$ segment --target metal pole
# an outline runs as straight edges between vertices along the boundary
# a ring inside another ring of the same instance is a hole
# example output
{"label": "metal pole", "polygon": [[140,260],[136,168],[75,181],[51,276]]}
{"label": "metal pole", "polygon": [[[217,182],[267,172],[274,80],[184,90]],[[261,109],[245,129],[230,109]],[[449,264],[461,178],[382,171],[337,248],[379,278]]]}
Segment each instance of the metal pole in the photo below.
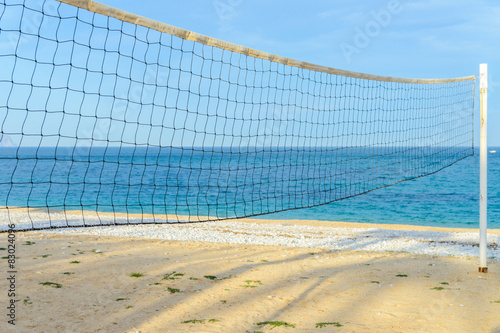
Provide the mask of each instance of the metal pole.
{"label": "metal pole", "polygon": [[487,263],[487,89],[488,85],[487,74],[487,64],[480,64],[480,242],[479,249],[480,255],[479,272],[484,272],[485,274],[488,270]]}

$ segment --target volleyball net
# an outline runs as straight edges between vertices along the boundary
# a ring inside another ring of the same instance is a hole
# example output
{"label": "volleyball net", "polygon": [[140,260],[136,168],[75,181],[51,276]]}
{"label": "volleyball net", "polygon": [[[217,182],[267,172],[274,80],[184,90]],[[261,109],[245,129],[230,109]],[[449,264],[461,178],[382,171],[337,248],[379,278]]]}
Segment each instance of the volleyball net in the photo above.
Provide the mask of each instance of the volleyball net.
{"label": "volleyball net", "polygon": [[351,72],[298,61],[225,42],[148,19],[91,1],[73,0],[0,0],[0,170],[0,214],[4,220],[19,224],[21,229],[139,223],[168,223],[216,220],[247,217],[326,204],[436,172],[473,154],[473,130],[474,76],[450,79],[406,79]]}

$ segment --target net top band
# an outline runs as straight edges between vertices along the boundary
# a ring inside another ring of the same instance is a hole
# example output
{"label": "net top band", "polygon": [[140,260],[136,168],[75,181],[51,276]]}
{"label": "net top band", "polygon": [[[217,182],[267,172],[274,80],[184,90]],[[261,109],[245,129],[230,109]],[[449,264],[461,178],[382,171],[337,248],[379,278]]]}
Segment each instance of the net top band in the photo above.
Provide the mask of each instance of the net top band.
{"label": "net top band", "polygon": [[404,83],[416,83],[427,84],[457,82],[475,80],[475,75],[463,77],[444,79],[421,79],[403,78],[375,75],[343,70],[325,66],[310,63],[268,53],[210,37],[147,18],[125,11],[90,0],[56,0],[58,1],[96,13],[110,17],[126,22],[152,29],[161,32],[170,34],[178,37],[187,40],[249,56],[303,69],[348,77],[371,80]]}

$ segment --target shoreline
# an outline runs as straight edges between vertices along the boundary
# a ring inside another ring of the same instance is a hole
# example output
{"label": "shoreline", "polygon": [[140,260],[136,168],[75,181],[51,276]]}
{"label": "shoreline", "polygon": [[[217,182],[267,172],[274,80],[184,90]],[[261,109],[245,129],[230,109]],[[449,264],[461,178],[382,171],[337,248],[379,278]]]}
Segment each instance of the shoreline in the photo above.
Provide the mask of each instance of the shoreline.
{"label": "shoreline", "polygon": [[[472,233],[476,232],[479,233],[479,228],[442,227],[396,224],[373,223],[359,222],[324,221],[316,220],[306,220],[292,219],[288,220],[274,219],[258,219],[247,218],[238,220],[239,222],[262,223],[266,224],[269,223],[273,223],[297,225],[304,225],[317,226],[330,227],[353,228],[374,228],[387,230],[410,231],[424,231],[447,232],[463,232]],[[500,235],[500,229],[488,229],[488,233]],[[230,221],[237,221],[235,220],[227,220]]]}
{"label": "shoreline", "polygon": [[[172,215],[127,213],[68,210],[67,211],[54,209],[49,210],[45,209],[16,207],[10,208],[0,207],[0,226],[7,224],[6,215],[10,213],[19,214],[35,214],[46,219],[50,216],[68,216],[71,218],[78,218],[82,217],[91,221],[98,221],[101,219],[105,221],[111,221],[125,219],[131,219],[132,223],[119,223],[116,225],[133,225],[138,224],[137,219],[143,219],[148,222],[143,225],[166,225],[196,223],[227,222],[236,222],[264,224],[300,225],[330,227],[353,228],[375,228],[387,230],[412,231],[460,232],[474,233],[475,232],[479,233],[479,228],[448,227],[422,226],[418,225],[352,222],[293,219],[242,218],[216,219],[211,219],[203,216],[198,218],[182,215]],[[488,229],[488,234],[493,234],[500,235],[500,229]],[[75,225],[67,227],[91,227],[90,222],[87,226]],[[99,222],[94,225],[99,227]],[[66,228],[63,224],[61,227]]]}
{"label": "shoreline", "polygon": [[[373,252],[402,252],[414,254],[467,257],[479,257],[479,229],[433,227],[408,225],[337,222],[306,220],[235,219],[193,223],[183,223],[177,221],[187,220],[187,216],[162,216],[170,222],[158,223],[159,216],[121,213],[111,214],[88,211],[49,211],[18,208],[10,210],[0,209],[0,227],[6,229],[9,219],[14,220],[19,232],[38,232],[44,234],[66,234],[110,237],[120,237],[124,239],[147,239],[191,242],[205,242],[248,245],[267,245],[291,247],[313,248],[337,251],[351,250]],[[488,234],[488,258],[493,259],[500,259],[500,229],[489,229]],[[49,226],[49,223],[57,228],[37,230],[22,230],[22,226],[26,227],[29,223],[28,219],[32,219],[40,226]],[[102,223],[118,223],[114,225],[99,225]],[[84,221],[87,225],[81,226]]]}
{"label": "shoreline", "polygon": [[[118,237],[124,241],[141,239],[171,241],[216,243],[220,244],[278,246],[294,248],[310,248],[334,251],[344,251],[349,250],[371,252],[397,252],[422,255],[465,257],[479,257],[479,233],[466,230],[426,228],[409,228],[402,226],[368,225],[357,225],[350,223],[340,223],[324,224],[319,226],[310,221],[287,221],[283,222],[271,221],[247,221],[239,220],[181,224],[144,224],[109,226],[100,226],[57,229],[38,231],[45,234],[84,235],[102,237]],[[500,256],[500,234],[489,233],[488,238],[488,258],[498,260]]]}

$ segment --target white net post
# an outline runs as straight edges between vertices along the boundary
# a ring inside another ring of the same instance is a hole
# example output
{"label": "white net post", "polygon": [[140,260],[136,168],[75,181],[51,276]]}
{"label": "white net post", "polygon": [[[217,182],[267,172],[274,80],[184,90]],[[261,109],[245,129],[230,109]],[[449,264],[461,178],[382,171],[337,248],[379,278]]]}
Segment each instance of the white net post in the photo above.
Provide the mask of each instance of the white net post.
{"label": "white net post", "polygon": [[480,257],[479,272],[487,272],[488,269],[487,264],[487,152],[487,89],[488,85],[487,74],[487,64],[480,64],[480,247]]}

